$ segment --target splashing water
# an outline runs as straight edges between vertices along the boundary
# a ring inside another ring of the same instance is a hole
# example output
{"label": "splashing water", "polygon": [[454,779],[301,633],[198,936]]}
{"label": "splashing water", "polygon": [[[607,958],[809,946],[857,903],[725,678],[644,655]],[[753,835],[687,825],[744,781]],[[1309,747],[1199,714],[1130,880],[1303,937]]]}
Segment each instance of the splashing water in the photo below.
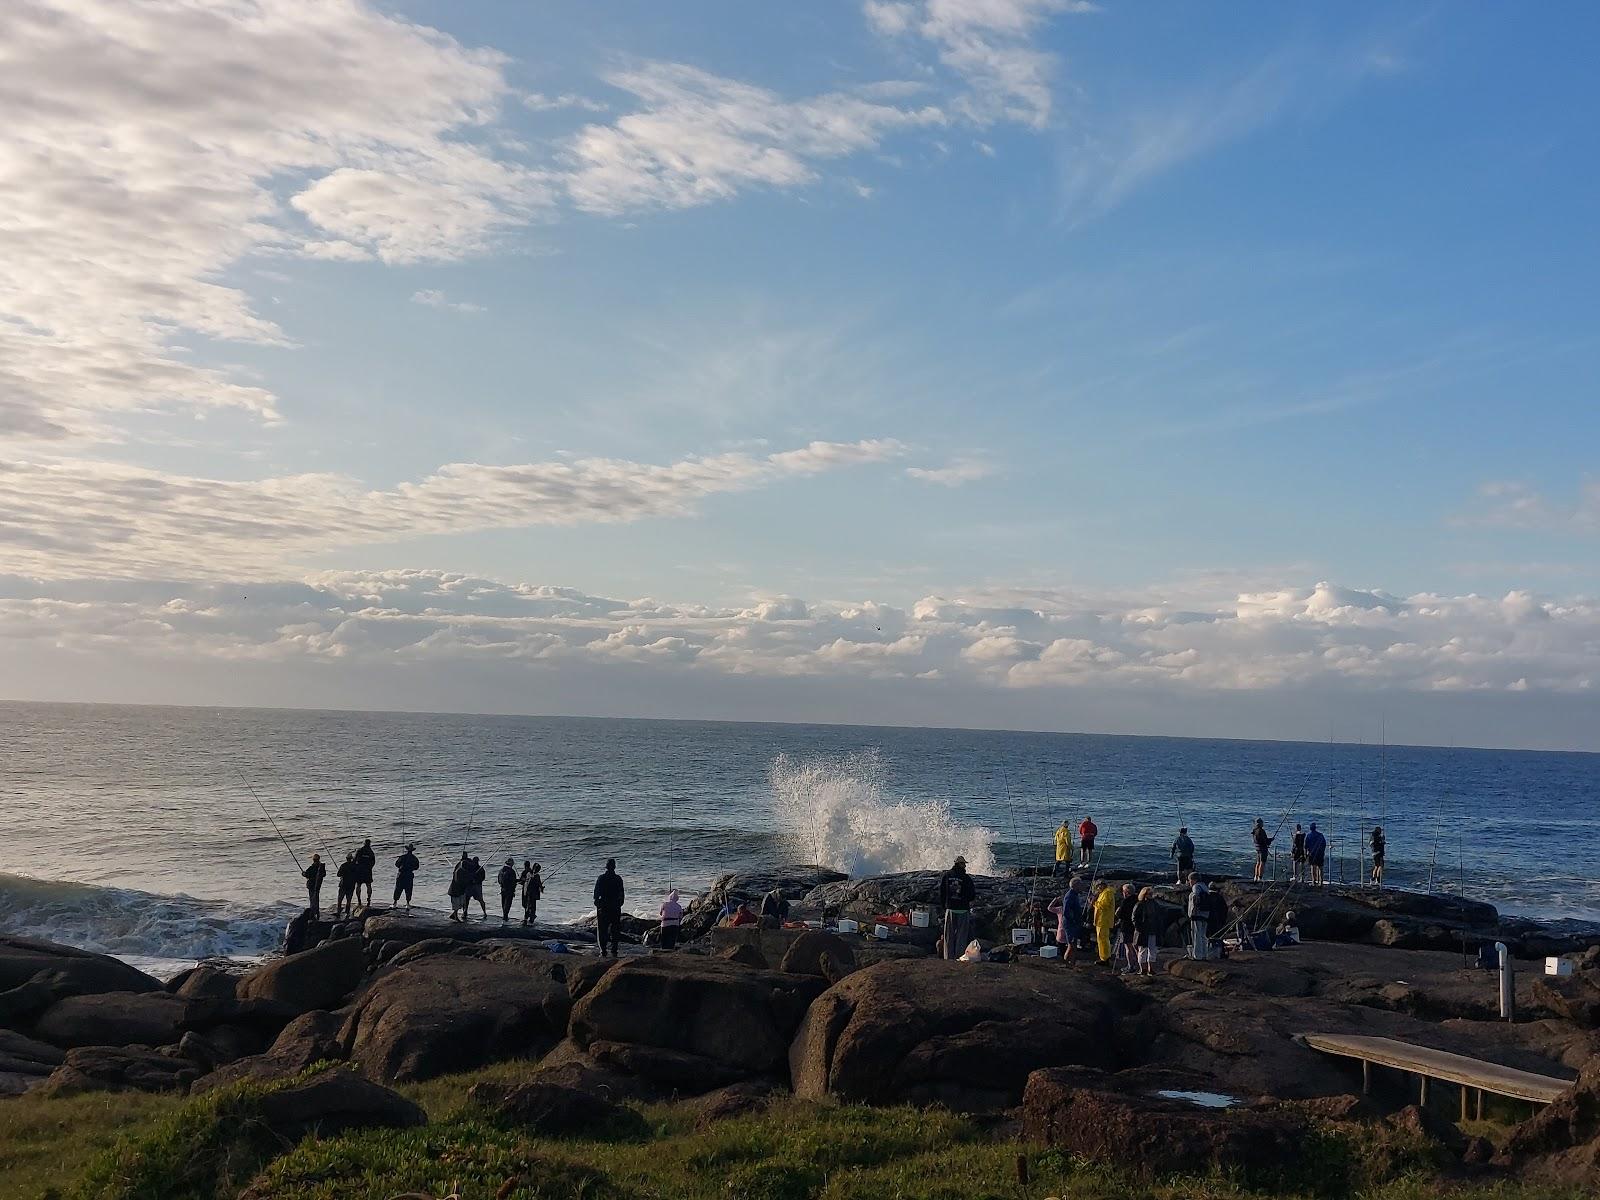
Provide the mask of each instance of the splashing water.
{"label": "splashing water", "polygon": [[992,831],[980,826],[958,824],[945,801],[889,801],[883,793],[884,764],[877,750],[863,750],[845,754],[801,760],[779,753],[769,767],[769,781],[776,803],[776,819],[793,853],[804,861],[843,871],[854,877],[917,870],[946,869],[957,855],[965,856],[972,874],[993,874]]}

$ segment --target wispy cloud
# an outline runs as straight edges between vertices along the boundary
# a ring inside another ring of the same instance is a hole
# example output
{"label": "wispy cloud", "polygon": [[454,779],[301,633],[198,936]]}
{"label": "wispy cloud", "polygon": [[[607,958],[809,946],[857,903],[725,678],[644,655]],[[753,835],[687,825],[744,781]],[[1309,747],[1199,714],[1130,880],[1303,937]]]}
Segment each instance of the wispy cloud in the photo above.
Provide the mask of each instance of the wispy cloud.
{"label": "wispy cloud", "polygon": [[1581,483],[1575,496],[1557,499],[1524,482],[1513,480],[1488,481],[1478,487],[1478,503],[1457,518],[1457,524],[1492,527],[1589,534],[1600,533],[1600,480],[1592,479]]}
{"label": "wispy cloud", "polygon": [[439,290],[425,289],[414,292],[410,298],[412,302],[424,306],[466,314],[478,314],[486,311],[484,306],[472,302],[452,300]]}
{"label": "wispy cloud", "polygon": [[914,466],[906,468],[905,473],[908,477],[924,483],[953,488],[994,476],[998,471],[997,465],[988,458],[973,456],[958,456],[942,466],[936,467],[926,467]]}

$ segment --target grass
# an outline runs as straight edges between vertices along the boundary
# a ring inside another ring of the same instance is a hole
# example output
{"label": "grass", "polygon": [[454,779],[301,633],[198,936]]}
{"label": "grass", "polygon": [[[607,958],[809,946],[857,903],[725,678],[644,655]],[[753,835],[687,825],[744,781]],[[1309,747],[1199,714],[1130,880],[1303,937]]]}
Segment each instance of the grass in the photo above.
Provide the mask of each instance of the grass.
{"label": "grass", "polygon": [[[830,1200],[1147,1200],[1261,1200],[1266,1195],[1307,1200],[1578,1200],[1579,1191],[1538,1190],[1513,1184],[1441,1184],[1427,1147],[1394,1133],[1362,1127],[1329,1127],[1308,1138],[1304,1161],[1254,1192],[1239,1179],[1212,1177],[1143,1182],[1117,1171],[1016,1143],[1005,1129],[935,1109],[842,1107],[786,1100],[765,1111],[696,1128],[692,1113],[672,1105],[641,1109],[647,1129],[562,1139],[535,1139],[468,1104],[466,1090],[481,1080],[509,1081],[525,1076],[527,1064],[510,1063],[402,1089],[428,1111],[432,1123],[423,1129],[365,1131],[323,1140],[309,1139],[279,1156],[252,1136],[250,1113],[262,1090],[247,1086],[192,1100],[128,1095],[16,1100],[0,1104],[0,1200],[232,1200],[382,1200],[411,1191],[442,1197],[458,1185],[465,1200]],[[1026,1158],[1029,1182],[1019,1180],[1018,1158]]]}

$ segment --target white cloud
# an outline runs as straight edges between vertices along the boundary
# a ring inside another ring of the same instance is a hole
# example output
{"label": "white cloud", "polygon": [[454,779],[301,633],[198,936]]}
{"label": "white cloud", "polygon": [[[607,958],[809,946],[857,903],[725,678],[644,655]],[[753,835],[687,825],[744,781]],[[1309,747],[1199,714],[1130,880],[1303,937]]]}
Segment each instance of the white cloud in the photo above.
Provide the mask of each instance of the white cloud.
{"label": "white cloud", "polygon": [[769,90],[681,64],[649,63],[608,76],[608,82],[641,100],[641,108],[608,124],[593,124],[578,132],[569,143],[570,173],[564,181],[574,204],[584,210],[610,214],[651,207],[684,208],[726,199],[749,187],[794,188],[817,180],[816,163],[875,149],[890,132],[943,123],[945,116],[937,107],[902,108],[860,95],[836,92],[790,102]]}
{"label": "white cloud", "polygon": [[1486,482],[1478,488],[1478,505],[1459,519],[1459,523],[1492,527],[1573,532],[1600,532],[1600,479],[1589,479],[1580,485],[1574,498],[1563,500],[1554,499],[1522,482],[1506,480]]}
{"label": "white cloud", "polygon": [[994,463],[985,459],[972,457],[958,457],[941,467],[909,467],[904,471],[906,475],[921,482],[947,487],[956,487],[991,477],[998,472]]}
{"label": "white cloud", "polygon": [[566,110],[574,110],[595,113],[608,111],[608,105],[574,93],[564,93],[553,96],[535,92],[523,93],[519,98],[525,107],[532,111],[540,112]]}
{"label": "white cloud", "polygon": [[1276,589],[1269,605],[1250,597],[1197,614],[1185,598],[1099,597],[1028,593],[1036,607],[1010,607],[1006,595],[958,601],[929,597],[908,610],[876,603],[810,602],[782,596],[739,607],[618,599],[569,589],[414,570],[324,573],[287,581],[186,583],[0,579],[0,636],[13,650],[35,643],[88,658],[108,652],[172,660],[426,664],[441,676],[472,663],[630,665],[724,676],[896,681],[911,689],[931,680],[983,690],[1115,690],[1163,697],[1229,692],[1450,692],[1592,694],[1600,685],[1600,663],[1591,651],[1600,635],[1600,602],[1542,600],[1516,592],[1504,597],[1414,595],[1403,599],[1326,584]]}
{"label": "white cloud", "polygon": [[322,258],[446,259],[480,249],[505,225],[526,219],[545,202],[540,174],[504,162],[458,135],[494,120],[507,88],[499,53],[466,48],[437,31],[386,16],[355,0],[232,0],[227,5],[168,0],[11,0],[0,7],[0,189],[7,197],[0,218],[0,435],[46,439],[105,432],[104,413],[165,408],[238,408],[270,419],[277,410],[273,394],[192,362],[175,346],[186,335],[268,343],[287,340],[241,291],[216,281],[224,268],[250,253],[301,251]]}
{"label": "white cloud", "polygon": [[466,314],[477,314],[486,311],[485,307],[471,302],[452,300],[441,291],[434,289],[425,289],[414,292],[410,298],[411,302],[421,305]]}
{"label": "white cloud", "polygon": [[686,459],[665,465],[595,458],[510,465],[448,464],[426,478],[387,490],[368,490],[345,476],[314,474],[243,481],[199,478],[93,461],[0,462],[0,568],[21,574],[185,577],[274,572],[310,554],[342,546],[392,542],[409,537],[497,528],[617,522],[688,514],[705,497],[896,457],[903,448],[888,439],[851,443],[814,442],[806,447],[759,456],[736,453]]}

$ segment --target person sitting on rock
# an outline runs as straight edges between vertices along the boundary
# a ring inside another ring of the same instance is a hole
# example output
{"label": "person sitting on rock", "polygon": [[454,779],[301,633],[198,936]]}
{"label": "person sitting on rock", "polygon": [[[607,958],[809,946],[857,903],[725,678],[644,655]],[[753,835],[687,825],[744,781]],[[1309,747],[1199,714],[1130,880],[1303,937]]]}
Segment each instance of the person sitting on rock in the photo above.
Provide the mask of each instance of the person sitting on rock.
{"label": "person sitting on rock", "polygon": [[525,862],[519,881],[522,888],[523,926],[533,925],[537,919],[537,906],[543,891],[543,884],[540,864]]}
{"label": "person sitting on rock", "polygon": [[660,922],[658,944],[661,951],[670,951],[676,948],[682,924],[683,910],[678,890],[672,889],[658,910]]}
{"label": "person sitting on rock", "polygon": [[518,890],[518,873],[515,867],[513,857],[508,857],[497,873],[497,882],[499,886],[502,908],[502,924],[508,923],[510,912]]}
{"label": "person sitting on rock", "polygon": [[954,960],[960,957],[971,938],[971,910],[975,897],[975,888],[972,878],[967,872],[967,864],[964,856],[957,856],[950,870],[941,875],[938,890],[939,900],[944,910],[942,937],[943,957],[947,960]]}
{"label": "person sitting on rock", "polygon": [[1146,886],[1139,893],[1132,915],[1136,941],[1139,972],[1143,975],[1154,975],[1159,958],[1160,939],[1165,929],[1165,918],[1152,887]]}
{"label": "person sitting on rock", "polygon": [[346,860],[338,866],[336,873],[338,884],[338,897],[336,907],[336,919],[353,916],[354,898],[359,872],[353,852],[346,855]]}
{"label": "person sitting on rock", "polygon": [[790,914],[790,904],[776,888],[763,897],[760,910],[761,924],[766,928],[780,928]]}
{"label": "person sitting on rock", "polygon": [[730,916],[723,923],[725,927],[732,928],[759,925],[761,920],[760,916],[749,901],[741,901]]}
{"label": "person sitting on rock", "polygon": [[1280,947],[1298,945],[1301,939],[1296,914],[1293,910],[1285,912],[1283,922],[1275,932],[1274,945]]}

